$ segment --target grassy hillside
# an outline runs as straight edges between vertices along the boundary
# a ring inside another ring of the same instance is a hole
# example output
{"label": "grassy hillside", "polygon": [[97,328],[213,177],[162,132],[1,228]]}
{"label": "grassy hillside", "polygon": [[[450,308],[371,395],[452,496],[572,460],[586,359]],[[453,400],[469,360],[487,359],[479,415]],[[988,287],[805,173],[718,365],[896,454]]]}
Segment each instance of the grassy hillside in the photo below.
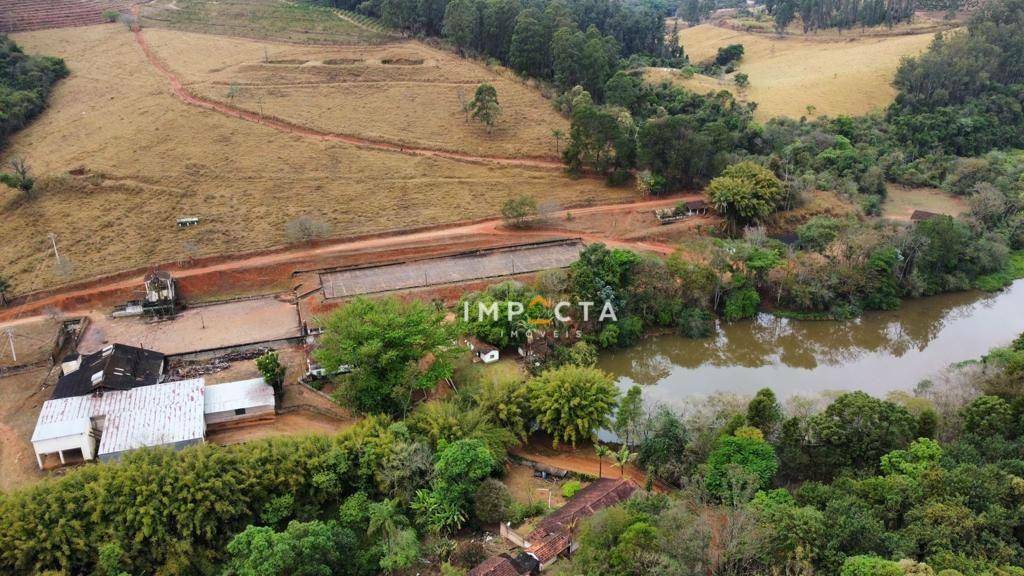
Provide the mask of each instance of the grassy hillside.
{"label": "grassy hillside", "polygon": [[[736,43],[744,45],[745,53],[737,71],[748,74],[751,85],[740,94],[741,98],[758,103],[757,117],[762,120],[781,115],[796,117],[806,114],[807,106],[814,106],[818,115],[861,114],[886,107],[894,99],[896,92],[891,83],[901,59],[924,51],[934,36],[930,33],[880,37],[873,36],[859,37],[854,32],[845,37],[808,35],[779,37],[757,33],[741,32],[705,24],[680,31],[680,37],[686,54],[696,63],[712,58],[720,47]],[[696,90],[725,89],[737,92],[731,76],[720,79],[699,76],[688,79],[673,76],[673,80]]]}
{"label": "grassy hillside", "polygon": [[[486,155],[557,157],[551,130],[569,131],[568,122],[556,112],[550,101],[512,75],[497,73],[482,65],[415,42],[377,46],[303,46],[149,29],[144,33],[158,55],[196,94],[321,130],[408,145]],[[472,99],[476,86],[485,81],[496,87],[503,114],[490,135],[481,123],[466,118],[461,103]]]}
{"label": "grassy hillside", "polygon": [[142,26],[264,39],[274,39],[296,42],[355,44],[383,42],[389,40],[389,34],[373,26],[362,25],[327,8],[280,0],[160,0],[142,7]]}
{"label": "grassy hillside", "polygon": [[[16,192],[0,186],[0,216],[4,231],[0,252],[0,269],[10,278],[17,293],[158,262],[260,249],[288,242],[285,226],[300,215],[313,215],[328,226],[330,235],[341,236],[496,216],[504,200],[521,192],[558,203],[619,200],[634,194],[628,189],[610,190],[595,180],[571,180],[557,171],[483,165],[370,150],[293,135],[184,104],[171,93],[167,80],[152,68],[124,26],[101,26],[19,34],[16,39],[28,50],[65,57],[72,75],[55,90],[50,108],[31,126],[11,139],[8,155],[24,156],[40,178],[36,198],[27,201]],[[63,253],[75,264],[71,270],[57,270],[47,246],[47,232],[56,232]],[[203,223],[189,230],[175,230],[176,217],[199,216]],[[85,176],[67,175],[74,168],[85,168]]]}

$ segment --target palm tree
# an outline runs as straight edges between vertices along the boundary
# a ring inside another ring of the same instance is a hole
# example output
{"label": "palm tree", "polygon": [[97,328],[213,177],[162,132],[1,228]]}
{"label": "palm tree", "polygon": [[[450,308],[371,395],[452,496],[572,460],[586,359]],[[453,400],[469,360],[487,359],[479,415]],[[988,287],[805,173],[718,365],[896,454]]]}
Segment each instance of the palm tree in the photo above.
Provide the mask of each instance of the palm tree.
{"label": "palm tree", "polygon": [[631,452],[625,445],[617,452],[612,452],[613,461],[613,465],[620,468],[620,478],[624,477],[625,466],[634,459],[636,458],[636,454]]}
{"label": "palm tree", "polygon": [[556,155],[560,155],[560,143],[561,139],[565,137],[565,133],[560,129],[556,129],[551,130],[551,134],[555,141],[556,147]]}
{"label": "palm tree", "polygon": [[595,453],[599,460],[599,478],[603,477],[603,459],[613,455],[613,451],[606,446],[597,442],[594,447]]}

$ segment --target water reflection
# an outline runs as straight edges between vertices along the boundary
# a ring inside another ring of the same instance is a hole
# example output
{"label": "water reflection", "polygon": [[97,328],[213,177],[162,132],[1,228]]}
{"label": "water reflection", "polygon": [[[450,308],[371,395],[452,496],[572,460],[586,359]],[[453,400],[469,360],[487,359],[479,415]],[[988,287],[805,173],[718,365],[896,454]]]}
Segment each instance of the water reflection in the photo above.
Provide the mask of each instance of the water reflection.
{"label": "water reflection", "polygon": [[691,340],[671,335],[651,338],[632,348],[603,355],[599,366],[617,376],[623,388],[634,383],[651,386],[644,394],[649,398],[668,401],[720,391],[750,394],[767,385],[781,395],[810,394],[827,390],[861,389],[880,396],[893,389],[907,389],[952,363],[977,357],[993,347],[1006,344],[1024,330],[1024,281],[1019,281],[1000,294],[959,293],[905,302],[899,311],[867,314],[857,320],[842,322],[788,320],[764,314],[752,321],[720,325],[711,339]]}

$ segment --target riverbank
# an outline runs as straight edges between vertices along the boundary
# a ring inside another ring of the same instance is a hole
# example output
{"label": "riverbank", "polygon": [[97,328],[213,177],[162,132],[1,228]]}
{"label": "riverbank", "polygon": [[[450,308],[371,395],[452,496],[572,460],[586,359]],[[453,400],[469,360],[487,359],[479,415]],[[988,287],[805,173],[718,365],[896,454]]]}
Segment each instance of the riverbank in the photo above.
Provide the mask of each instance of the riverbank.
{"label": "riverbank", "polygon": [[668,333],[647,338],[630,348],[603,352],[598,366],[614,375],[623,391],[636,383],[645,386],[645,397],[655,402],[677,403],[693,397],[725,393],[751,395],[764,386],[772,388],[781,398],[796,396],[817,396],[835,391],[861,390],[880,397],[897,390],[911,390],[921,381],[933,377],[950,364],[979,357],[993,348],[1007,344],[1024,330],[1024,280],[1018,280],[1000,293],[962,292],[904,301],[899,311],[867,312],[853,320],[826,322],[785,318],[763,313],[751,320],[729,323],[717,322],[712,337],[696,340]]}

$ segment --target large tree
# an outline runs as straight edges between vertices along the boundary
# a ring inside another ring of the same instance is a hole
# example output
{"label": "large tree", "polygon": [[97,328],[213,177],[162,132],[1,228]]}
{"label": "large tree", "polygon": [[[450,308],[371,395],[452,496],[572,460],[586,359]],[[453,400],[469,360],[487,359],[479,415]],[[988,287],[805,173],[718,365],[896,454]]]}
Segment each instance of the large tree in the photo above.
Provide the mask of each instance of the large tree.
{"label": "large tree", "polygon": [[472,116],[486,126],[489,134],[491,132],[501,113],[501,107],[499,103],[496,89],[492,84],[486,83],[482,83],[476,89],[474,97],[469,106]]}
{"label": "large tree", "polygon": [[313,357],[331,374],[345,365],[352,369],[343,387],[343,396],[351,407],[361,412],[372,413],[405,414],[410,407],[413,392],[428,390],[452,373],[452,328],[444,322],[443,312],[418,301],[403,303],[395,299],[374,300],[358,298],[325,319],[323,338]]}
{"label": "large tree", "polygon": [[598,369],[566,365],[558,368],[546,370],[530,381],[531,405],[536,414],[540,429],[552,436],[555,447],[562,442],[569,442],[574,448],[579,441],[591,440],[599,429],[610,427],[611,416],[617,405],[618,390],[611,376]]}
{"label": "large tree", "polygon": [[734,225],[746,225],[761,221],[776,210],[783,195],[783,187],[781,181],[768,169],[749,161],[745,161],[730,166],[718,177],[712,180],[708,188],[709,197],[716,210],[728,219]]}

